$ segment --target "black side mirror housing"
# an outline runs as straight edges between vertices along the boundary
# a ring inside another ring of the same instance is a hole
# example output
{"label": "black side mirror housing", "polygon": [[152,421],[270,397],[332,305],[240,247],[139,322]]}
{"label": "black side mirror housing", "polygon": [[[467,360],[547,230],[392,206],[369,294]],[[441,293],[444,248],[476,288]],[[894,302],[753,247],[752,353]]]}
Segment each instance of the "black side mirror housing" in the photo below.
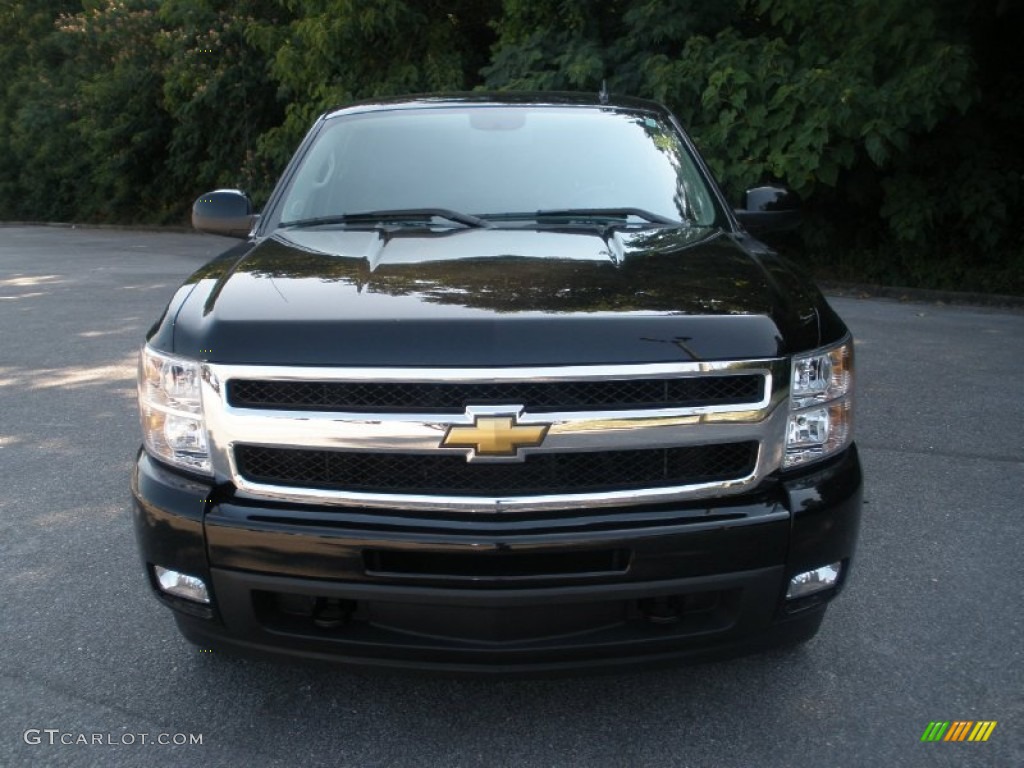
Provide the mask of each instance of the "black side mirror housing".
{"label": "black side mirror housing", "polygon": [[258,219],[258,214],[254,214],[251,200],[245,193],[238,190],[220,189],[205,194],[196,199],[192,209],[192,226],[200,232],[244,239],[249,235]]}
{"label": "black side mirror housing", "polygon": [[753,235],[768,233],[788,231],[797,228],[801,221],[799,197],[786,187],[767,185],[748,189],[745,194],[744,209],[735,209],[735,215],[742,226]]}

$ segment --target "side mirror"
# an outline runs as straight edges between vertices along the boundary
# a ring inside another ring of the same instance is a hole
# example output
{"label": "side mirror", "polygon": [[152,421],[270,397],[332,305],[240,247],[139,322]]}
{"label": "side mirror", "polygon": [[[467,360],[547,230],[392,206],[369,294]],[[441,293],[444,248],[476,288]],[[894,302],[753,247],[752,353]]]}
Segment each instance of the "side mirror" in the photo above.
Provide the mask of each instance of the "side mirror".
{"label": "side mirror", "polygon": [[237,190],[221,189],[204,194],[195,201],[192,210],[192,225],[196,230],[207,233],[246,239],[259,216],[253,212],[252,202],[246,194]]}
{"label": "side mirror", "polygon": [[752,234],[757,235],[767,233],[787,231],[797,228],[801,222],[799,197],[788,188],[776,186],[761,186],[746,190],[744,208],[735,210],[735,215],[742,226]]}

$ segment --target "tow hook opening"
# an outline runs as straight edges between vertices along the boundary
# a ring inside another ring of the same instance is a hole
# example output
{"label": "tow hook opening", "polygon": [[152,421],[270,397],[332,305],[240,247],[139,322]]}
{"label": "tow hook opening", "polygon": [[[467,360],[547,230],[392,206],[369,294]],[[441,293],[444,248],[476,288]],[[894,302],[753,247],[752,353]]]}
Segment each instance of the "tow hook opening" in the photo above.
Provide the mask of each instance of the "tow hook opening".
{"label": "tow hook opening", "polygon": [[334,629],[342,627],[349,623],[356,606],[354,601],[344,599],[323,597],[317,597],[314,603],[312,614],[313,623],[318,627],[324,629]]}
{"label": "tow hook opening", "polygon": [[639,607],[645,618],[653,624],[666,625],[675,624],[680,620],[681,612],[677,597],[665,597],[647,598],[639,601]]}
{"label": "tow hook opening", "polygon": [[646,620],[653,624],[662,625],[671,625],[677,623],[686,617],[696,614],[713,612],[721,604],[721,594],[717,591],[684,595],[673,595],[645,598],[638,601],[638,608]]}

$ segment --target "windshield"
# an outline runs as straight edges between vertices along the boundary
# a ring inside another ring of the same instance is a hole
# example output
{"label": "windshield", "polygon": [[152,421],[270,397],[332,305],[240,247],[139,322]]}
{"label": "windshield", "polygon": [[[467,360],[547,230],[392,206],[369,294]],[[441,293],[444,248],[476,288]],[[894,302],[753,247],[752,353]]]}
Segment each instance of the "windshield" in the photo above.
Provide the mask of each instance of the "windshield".
{"label": "windshield", "polygon": [[637,222],[711,227],[716,219],[714,200],[675,128],[648,114],[579,107],[455,106],[342,115],[328,120],[294,174],[271,221],[271,226],[342,224],[363,218],[358,215],[383,211],[392,222],[403,211],[442,217],[450,227],[474,218],[508,225],[543,214],[552,217],[637,217]]}

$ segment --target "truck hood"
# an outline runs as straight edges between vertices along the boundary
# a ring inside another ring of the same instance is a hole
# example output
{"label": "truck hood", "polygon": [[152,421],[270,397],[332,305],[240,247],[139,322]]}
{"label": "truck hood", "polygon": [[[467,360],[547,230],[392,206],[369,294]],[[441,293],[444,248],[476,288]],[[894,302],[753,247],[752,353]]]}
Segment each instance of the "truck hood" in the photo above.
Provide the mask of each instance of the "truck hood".
{"label": "truck hood", "polygon": [[595,229],[404,229],[386,230],[314,229],[283,232],[235,250],[201,269],[188,280],[151,336],[150,344],[185,355],[218,362],[261,364],[372,366],[484,366],[672,362],[773,357],[819,345],[820,292],[770,254],[751,255],[730,235],[711,229],[653,229],[612,232]]}

